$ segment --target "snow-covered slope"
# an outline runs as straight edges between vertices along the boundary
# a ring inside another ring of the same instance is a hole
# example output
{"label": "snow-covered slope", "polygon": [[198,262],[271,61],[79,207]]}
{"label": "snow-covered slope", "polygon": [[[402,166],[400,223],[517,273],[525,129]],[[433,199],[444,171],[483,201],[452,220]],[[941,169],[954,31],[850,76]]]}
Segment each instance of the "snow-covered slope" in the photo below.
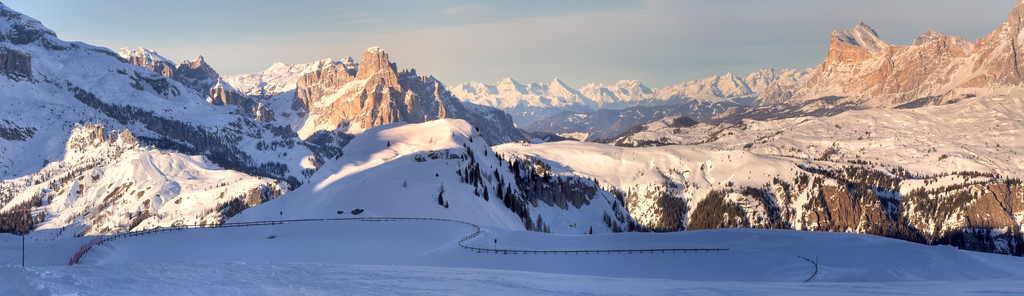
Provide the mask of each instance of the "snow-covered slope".
{"label": "snow-covered slope", "polygon": [[[706,197],[711,190],[732,187],[759,187],[778,177],[788,178],[802,171],[797,163],[773,157],[757,155],[743,151],[719,151],[689,146],[674,146],[639,148],[626,148],[594,143],[564,141],[542,144],[507,144],[494,147],[497,152],[522,157],[532,156],[551,162],[555,175],[574,176],[598,180],[607,190],[617,190],[625,193],[629,212],[641,225],[663,230],[683,230],[696,205]],[[749,203],[752,209],[761,206],[748,197],[736,194],[728,197],[743,203]],[[660,227],[663,219],[671,220],[672,227]],[[668,206],[674,201],[683,205],[675,208]],[[757,215],[755,210],[751,210],[751,215]]]}
{"label": "snow-covered slope", "polygon": [[[603,232],[628,229],[631,220],[612,194],[595,188],[593,182],[576,178],[550,179],[540,180],[541,176],[530,174],[526,162],[517,160],[516,166],[495,154],[480,136],[479,131],[463,120],[442,119],[416,124],[397,123],[372,128],[357,136],[344,148],[341,158],[327,161],[312,177],[310,183],[271,202],[246,211],[234,218],[234,222],[279,219],[283,213],[285,219],[342,217],[337,212],[349,213],[355,209],[362,209],[369,216],[410,217],[432,217],[462,220],[500,229],[520,230],[524,228],[562,233]],[[547,194],[535,191],[533,186],[543,187]],[[518,172],[513,171],[513,167],[522,169]],[[605,216],[614,219],[605,222]]]}
{"label": "snow-covered slope", "polygon": [[110,50],[81,43],[64,42],[36,20],[0,5],[0,33],[0,56],[10,62],[0,71],[0,88],[5,99],[0,106],[0,179],[20,177],[40,170],[46,162],[64,159],[65,145],[75,123],[97,122],[116,130],[130,129],[143,144],[205,156],[218,165],[254,174],[282,179],[293,179],[296,185],[303,169],[300,165],[301,159],[314,154],[281,124],[258,123],[235,113],[235,107],[213,106],[178,82],[146,68],[130,64]]}
{"label": "snow-covered slope", "polygon": [[852,111],[829,117],[804,117],[765,121],[746,120],[738,124],[727,123],[716,125],[700,124],[691,128],[680,128],[667,123],[675,119],[670,117],[637,129],[641,131],[615,141],[618,145],[641,146],[652,144],[695,144],[715,150],[744,150],[764,155],[772,155],[803,159],[819,158],[826,150],[835,150],[830,159],[836,161],[865,161],[892,166],[901,166],[909,170],[927,175],[969,170],[1012,176],[1024,176],[1024,156],[1018,153],[1024,150],[1024,144],[1020,141],[1024,127],[1024,101],[1019,97],[1005,98],[973,98],[953,104],[909,109],[888,109]]}
{"label": "snow-covered slope", "polygon": [[1024,254],[1024,240],[1021,236],[1024,200],[1024,186],[1020,185],[1022,158],[1018,154],[1017,131],[1024,130],[1019,121],[1024,104],[1018,99],[976,99],[952,105],[906,110],[854,111],[827,118],[798,118],[764,122],[752,121],[714,126],[672,117],[638,128],[635,134],[618,143],[658,147],[629,148],[569,141],[539,144],[506,144],[495,148],[499,153],[545,159],[563,174],[595,179],[609,191],[621,191],[630,214],[644,226],[668,230],[735,227],[783,228],[868,233],[921,242],[951,244],[967,249],[1016,254]]}
{"label": "snow-covered slope", "polygon": [[16,211],[27,204],[38,223],[35,229],[71,228],[66,234],[109,234],[176,225],[216,224],[241,209],[228,210],[228,202],[240,202],[250,207],[280,195],[282,190],[276,180],[256,177],[218,167],[202,156],[189,156],[150,147],[140,147],[136,138],[128,131],[116,131],[108,134],[102,125],[85,125],[74,128],[67,144],[67,152],[63,159],[49,163],[38,173],[0,183],[3,192],[0,196],[1,212]]}
{"label": "snow-covered slope", "polygon": [[[141,293],[151,295],[190,293],[263,295],[288,294],[332,295],[337,294],[458,294],[517,295],[528,294],[647,295],[714,294],[858,295],[871,294],[1020,294],[1024,291],[1019,283],[1024,277],[1021,258],[956,250],[946,246],[929,246],[867,235],[738,229],[664,233],[561,235],[526,232],[488,232],[466,243],[482,247],[503,247],[532,250],[679,248],[730,248],[723,253],[643,253],[558,255],[477,253],[458,248],[457,241],[475,230],[463,224],[437,221],[395,221],[391,222],[325,221],[268,226],[174,231],[120,240],[95,247],[74,267],[63,266],[76,246],[46,239],[49,233],[42,231],[29,235],[28,268],[20,268],[20,238],[0,234],[0,275],[10,284],[0,285],[0,292],[7,295],[100,294]],[[813,282],[803,282],[814,274],[815,266],[797,256],[819,260],[818,273]]]}

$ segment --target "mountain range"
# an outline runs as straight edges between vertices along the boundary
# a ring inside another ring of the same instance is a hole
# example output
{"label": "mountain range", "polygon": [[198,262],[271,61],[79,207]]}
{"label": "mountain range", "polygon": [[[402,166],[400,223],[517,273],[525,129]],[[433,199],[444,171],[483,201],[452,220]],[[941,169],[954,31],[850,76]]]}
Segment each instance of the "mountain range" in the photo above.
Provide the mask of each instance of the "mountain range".
{"label": "mountain range", "polygon": [[[507,78],[493,84],[463,83],[450,89],[437,78],[399,67],[386,50],[372,46],[355,58],[324,59],[296,65],[274,64],[262,72],[222,77],[201,57],[175,64],[149,48],[113,50],[64,40],[37,21],[0,4],[0,205],[0,231],[13,231],[19,221],[18,208],[32,213],[32,229],[61,229],[57,236],[97,235],[189,224],[217,225],[230,220],[247,222],[277,218],[331,218],[356,209],[370,218],[391,215],[462,220],[483,225],[486,230],[553,232],[563,234],[689,230],[738,227],[866,233],[929,244],[946,244],[973,250],[1024,255],[1024,199],[1019,152],[1022,80],[1017,45],[1023,39],[1024,2],[1018,2],[1006,23],[976,42],[928,31],[909,46],[888,45],[866,24],[832,34],[826,59],[817,67],[805,70],[761,70],[742,77],[727,73],[656,89],[634,80],[609,85],[590,84],[575,90],[558,79],[548,83],[521,83]],[[545,133],[600,143],[573,141],[547,142],[529,137]]]}
{"label": "mountain range", "polygon": [[[630,129],[621,122],[642,123],[656,121],[665,112],[637,117],[634,107],[668,106],[679,111],[671,115],[683,115],[702,122],[736,121],[745,118],[764,119],[835,114],[849,110],[873,108],[902,108],[951,103],[971,97],[1016,94],[1024,83],[1016,44],[1020,42],[1023,12],[1019,3],[1012,11],[1007,21],[987,35],[973,42],[927,29],[910,45],[892,45],[882,40],[874,29],[862,22],[851,29],[832,31],[825,59],[817,67],[799,71],[766,69],[741,77],[730,74],[720,75],[651,90],[636,81],[622,81],[612,86],[588,85],[580,89],[581,98],[571,100],[580,103],[565,105],[546,103],[568,101],[560,94],[534,91],[541,88],[506,88],[472,82],[456,86],[452,92],[467,102],[501,108],[512,114],[518,124],[527,131],[557,134],[573,138],[594,140],[616,135]],[[622,115],[608,116],[609,112]]]}
{"label": "mountain range", "polygon": [[528,130],[547,131],[529,127],[535,122],[563,112],[588,113],[601,109],[618,110],[636,107],[649,107],[682,104],[693,104],[697,102],[706,105],[748,105],[754,102],[773,102],[790,99],[792,91],[805,82],[811,70],[776,70],[768,68],[740,77],[729,73],[681,83],[661,88],[650,88],[637,80],[623,80],[611,85],[596,84],[592,83],[577,89],[572,88],[557,78],[548,84],[535,82],[524,85],[510,78],[491,84],[468,82],[452,87],[451,92],[465,102],[498,108],[511,114],[518,125]]}

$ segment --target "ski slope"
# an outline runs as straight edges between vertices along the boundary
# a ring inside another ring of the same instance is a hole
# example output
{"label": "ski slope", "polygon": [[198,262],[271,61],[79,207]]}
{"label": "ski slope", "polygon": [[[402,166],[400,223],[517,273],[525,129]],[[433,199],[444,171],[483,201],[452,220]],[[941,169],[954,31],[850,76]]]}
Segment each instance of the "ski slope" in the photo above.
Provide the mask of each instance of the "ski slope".
{"label": "ski slope", "polygon": [[[7,295],[77,294],[82,295],[132,294],[163,295],[198,294],[261,295],[284,293],[314,295],[357,294],[552,294],[639,295],[789,293],[810,294],[865,294],[869,293],[904,294],[1023,293],[1024,288],[1017,283],[1024,278],[1024,258],[962,251],[946,246],[929,246],[874,236],[838,233],[743,229],[728,229],[666,233],[629,233],[582,235],[562,235],[484,228],[483,235],[466,243],[489,247],[496,238],[499,246],[534,249],[574,248],[728,247],[731,251],[717,253],[549,255],[510,255],[477,253],[461,249],[456,243],[475,229],[465,224],[439,221],[393,221],[389,222],[325,221],[251,227],[196,229],[129,238],[97,246],[76,267],[63,266],[75,247],[68,240],[44,241],[53,230],[38,231],[29,236],[29,268],[18,267],[20,237],[0,235],[0,275],[10,284],[0,285],[0,293]],[[796,256],[818,257],[821,271],[814,282],[805,283],[814,266]]]}

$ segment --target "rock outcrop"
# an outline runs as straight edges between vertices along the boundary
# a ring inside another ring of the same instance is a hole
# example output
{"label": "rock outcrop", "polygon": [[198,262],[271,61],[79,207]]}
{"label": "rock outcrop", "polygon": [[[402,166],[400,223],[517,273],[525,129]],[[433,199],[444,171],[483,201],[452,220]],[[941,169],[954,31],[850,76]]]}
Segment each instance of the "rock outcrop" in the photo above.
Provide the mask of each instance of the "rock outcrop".
{"label": "rock outcrop", "polygon": [[9,30],[4,33],[0,33],[0,41],[8,41],[15,45],[21,45],[41,41],[43,46],[48,48],[55,46],[48,37],[56,39],[56,34],[51,30],[42,25],[39,21],[11,9],[4,5],[0,5],[0,24],[5,23]]}
{"label": "rock outcrop", "polygon": [[180,82],[187,87],[194,90],[200,94],[206,94],[218,81],[219,75],[212,67],[207,64],[202,56],[198,56],[196,59],[189,61],[184,61],[179,64],[174,71],[172,79]]}
{"label": "rock outcrop", "polygon": [[1019,46],[1024,40],[1021,30],[1024,25],[1024,2],[1018,1],[1007,21],[989,34],[973,43],[959,37],[946,35],[930,30],[917,37],[912,45],[900,46],[887,44],[867,25],[861,24],[850,30],[833,32],[826,58],[811,76],[806,86],[795,95],[799,102],[830,96],[845,97],[863,107],[894,107],[926,98],[942,98],[936,102],[951,101],[976,94],[1021,87],[1024,83],[1024,66],[1019,59],[1024,52]]}
{"label": "rock outcrop", "polygon": [[207,100],[212,104],[220,106],[228,105],[235,106],[241,109],[249,108],[254,106],[255,102],[239,92],[223,81],[218,79],[216,84],[209,88]]}
{"label": "rock outcrop", "polygon": [[463,118],[481,130],[482,134],[489,143],[499,143],[525,139],[511,124],[511,118],[506,114],[490,114],[489,119],[480,114],[490,112],[477,112],[468,109],[445,89],[444,85],[433,77],[417,75],[415,70],[400,70],[389,59],[388,53],[374,46],[363,53],[361,64],[341,63],[322,63],[318,69],[303,76],[297,84],[297,94],[293,107],[308,114],[305,124],[299,131],[300,137],[306,138],[318,131],[342,128],[351,133],[357,133],[372,127],[397,122],[417,123],[442,118]]}
{"label": "rock outcrop", "polygon": [[10,79],[20,81],[32,81],[32,76],[31,57],[28,53],[18,50],[5,47],[0,47],[0,72]]}
{"label": "rock outcrop", "polygon": [[155,51],[145,48],[140,47],[139,49],[133,50],[126,48],[122,48],[118,50],[119,56],[128,60],[131,64],[147,68],[168,78],[174,78],[175,65],[171,61],[161,56]]}
{"label": "rock outcrop", "polygon": [[220,82],[220,76],[205,60],[202,56],[198,56],[196,59],[183,61],[176,66],[169,60],[161,56],[155,51],[141,47],[135,50],[124,48],[118,49],[118,55],[125,59],[131,64],[144,67],[154,71],[165,77],[170,78],[181,83],[201,96],[205,96],[213,91],[212,88]]}
{"label": "rock outcrop", "polygon": [[265,122],[275,121],[276,119],[274,112],[267,107],[261,102],[254,107],[252,111],[254,115],[254,119],[258,121]]}

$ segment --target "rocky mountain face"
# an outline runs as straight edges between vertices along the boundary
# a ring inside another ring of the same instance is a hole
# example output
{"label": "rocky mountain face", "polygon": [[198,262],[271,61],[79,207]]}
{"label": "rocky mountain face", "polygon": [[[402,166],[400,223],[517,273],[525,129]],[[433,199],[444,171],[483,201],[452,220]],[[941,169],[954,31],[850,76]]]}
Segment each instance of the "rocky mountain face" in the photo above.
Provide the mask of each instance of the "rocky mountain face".
{"label": "rocky mountain face", "polygon": [[279,63],[274,64],[266,70],[260,72],[223,77],[224,81],[247,96],[254,97],[270,97],[295,90],[301,77],[312,72],[322,68],[326,65],[346,65],[354,68],[355,64],[354,60],[350,57],[346,57],[338,61],[327,59],[309,63],[290,65]]}
{"label": "rocky mountain face", "polygon": [[259,104],[254,100],[232,87],[220,77],[218,73],[200,56],[193,61],[184,61],[176,66],[169,60],[161,56],[155,51],[141,47],[135,50],[123,48],[118,51],[118,55],[127,60],[131,64],[147,68],[165,77],[173,79],[181,83],[202,97],[206,97],[207,101],[218,106],[228,105],[237,107],[240,112],[263,122],[274,119],[273,112],[265,108],[258,117],[256,110]]}
{"label": "rocky mountain face", "polygon": [[300,137],[307,138],[319,131],[332,131],[338,129],[351,133],[358,133],[372,127],[397,122],[417,123],[442,118],[454,118],[465,119],[479,129],[483,137],[490,143],[501,143],[525,139],[514,126],[510,117],[500,112],[488,112],[479,108],[469,109],[449,93],[441,82],[430,76],[418,76],[414,70],[398,70],[396,64],[390,62],[388,54],[378,47],[367,49],[358,65],[342,63],[320,63],[318,69],[302,76],[297,83],[297,94],[292,108],[307,114],[307,118],[298,132]]}
{"label": "rocky mountain face", "polygon": [[167,78],[174,78],[176,68],[173,62],[161,56],[156,52],[147,48],[139,47],[138,49],[132,50],[128,48],[122,48],[118,50],[118,55],[128,60],[130,64],[141,66],[147,68],[156,72]]}
{"label": "rocky mountain face", "polygon": [[958,37],[946,35],[930,30],[915,39],[914,44],[906,46],[890,45],[881,40],[873,29],[863,24],[849,30],[832,32],[828,54],[822,64],[813,72],[806,86],[797,93],[795,105],[802,101],[827,96],[839,96],[865,107],[893,107],[925,100],[936,103],[946,102],[1018,88],[1024,83],[1021,74],[1022,65],[1017,59],[1021,52],[1018,45],[1024,38],[1021,32],[1024,3],[1018,2],[1007,21],[992,32],[973,43]]}
{"label": "rocky mountain face", "polygon": [[156,52],[150,49],[140,47],[135,50],[124,48],[118,49],[118,55],[127,60],[131,64],[144,67],[154,71],[165,77],[173,79],[179,82],[200,95],[205,95],[209,93],[211,88],[218,83],[220,76],[210,65],[206,63],[204,58],[200,56],[193,60],[186,60],[175,66],[173,62],[161,56]]}
{"label": "rocky mountain face", "polygon": [[208,92],[210,88],[216,85],[220,76],[205,60],[202,56],[199,56],[192,60],[183,61],[175,68],[173,79],[180,82],[187,87],[201,94]]}
{"label": "rocky mountain face", "polygon": [[0,72],[11,79],[20,80],[31,80],[32,76],[31,61],[31,56],[24,52],[4,47],[0,47]]}

